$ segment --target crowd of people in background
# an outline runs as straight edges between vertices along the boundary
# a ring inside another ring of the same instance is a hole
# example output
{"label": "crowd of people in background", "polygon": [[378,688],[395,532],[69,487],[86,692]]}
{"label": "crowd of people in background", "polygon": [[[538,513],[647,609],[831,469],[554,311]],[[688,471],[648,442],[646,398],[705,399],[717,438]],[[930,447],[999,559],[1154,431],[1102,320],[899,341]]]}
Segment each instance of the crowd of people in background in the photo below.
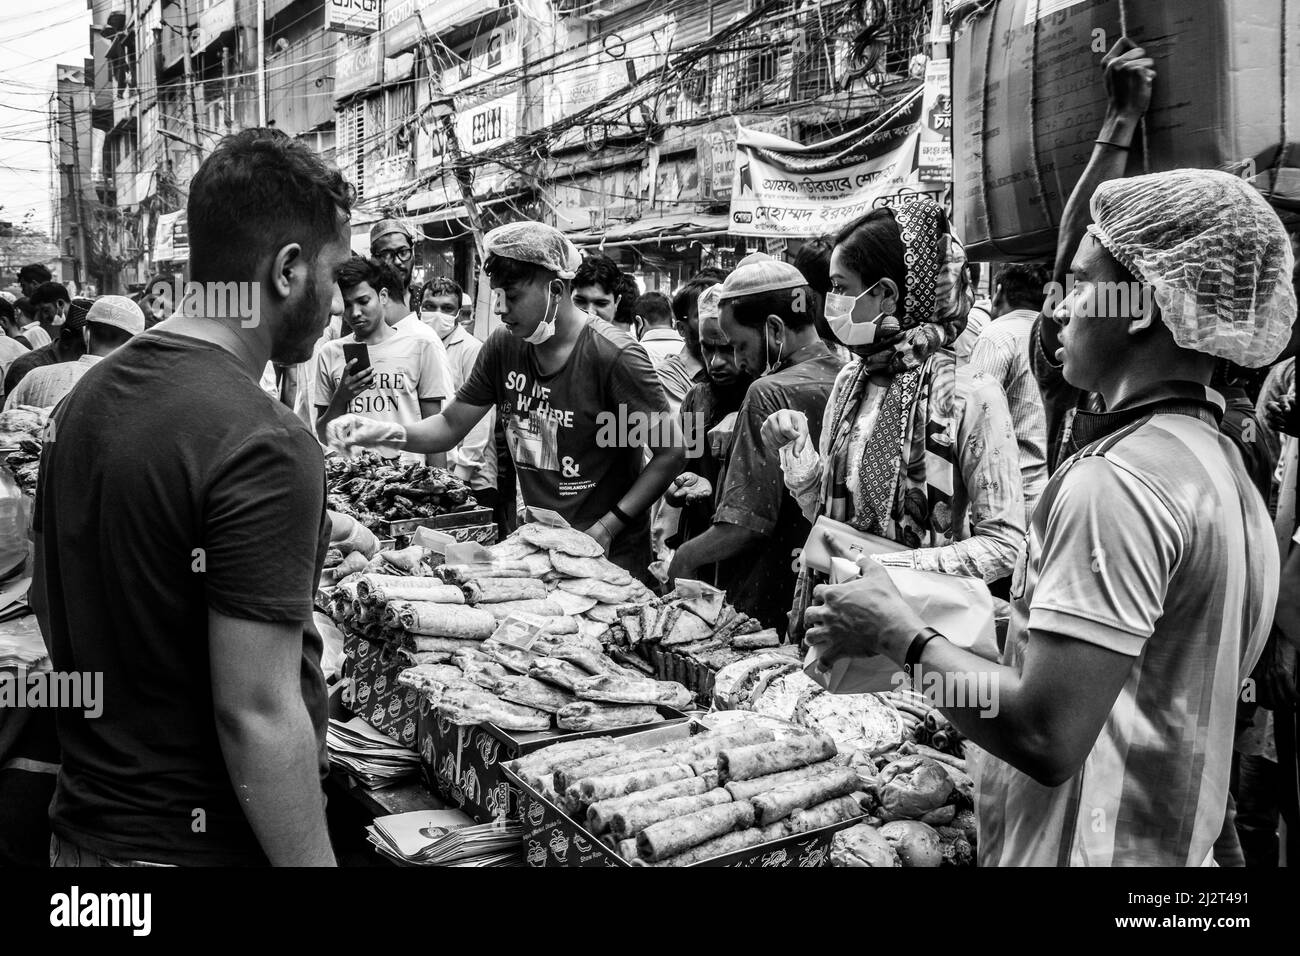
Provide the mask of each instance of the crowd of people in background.
{"label": "crowd of people in background", "polygon": [[[948,717],[987,754],[979,778],[980,859],[987,864],[1277,864],[1279,817],[1296,857],[1296,650],[1300,645],[1300,555],[1296,535],[1295,239],[1249,184],[1222,173],[1188,169],[1124,179],[1124,155],[1149,101],[1153,61],[1124,43],[1104,59],[1110,107],[1091,160],[1066,209],[1057,262],[1004,264],[982,278],[939,205],[923,197],[875,210],[833,235],[803,243],[791,262],[754,251],[730,269],[702,268],[669,291],[645,290],[608,255],[583,253],[545,223],[515,222],[488,232],[479,300],[448,277],[413,284],[419,234],[397,219],[374,225],[367,257],[348,249],[349,189],[305,147],[267,129],[229,136],[203,165],[189,191],[193,279],[258,283],[262,320],[256,327],[179,311],[162,280],[135,297],[74,298],[39,265],[20,271],[21,298],[0,301],[5,403],[55,406],[60,439],[44,460],[36,512],[37,600],[56,668],[139,674],[140,660],[159,658],[169,691],[140,687],[138,706],[94,722],[60,714],[63,768],[52,808],[57,857],[170,862],[329,862],[320,797],[320,639],[305,628],[325,546],[362,532],[324,510],[321,456],[361,450],[449,467],[510,533],[526,508],[548,509],[597,540],[613,561],[648,583],[701,579],[787,641],[818,649],[823,661],[879,653],[908,668],[991,676],[1001,688],[998,714],[945,704]],[[962,576],[987,583],[1006,625],[995,646],[979,647],[928,628],[891,582],[890,567]],[[799,560],[815,525],[881,544],[882,555],[854,560],[839,537],[826,545],[858,567],[859,578],[839,584]],[[225,842],[191,838],[176,809],[203,806]],[[1116,311],[1102,301],[1105,285],[1127,283],[1151,293]],[[201,584],[187,570],[195,542],[205,542],[209,572]],[[477,338],[473,302],[490,299],[492,334]],[[139,540],[150,546],[99,554],[86,540]],[[207,635],[181,654],[167,650],[176,633]],[[137,753],[139,772],[117,769],[105,754]],[[667,423],[627,437],[626,423]],[[1268,693],[1240,695],[1247,677]]]}

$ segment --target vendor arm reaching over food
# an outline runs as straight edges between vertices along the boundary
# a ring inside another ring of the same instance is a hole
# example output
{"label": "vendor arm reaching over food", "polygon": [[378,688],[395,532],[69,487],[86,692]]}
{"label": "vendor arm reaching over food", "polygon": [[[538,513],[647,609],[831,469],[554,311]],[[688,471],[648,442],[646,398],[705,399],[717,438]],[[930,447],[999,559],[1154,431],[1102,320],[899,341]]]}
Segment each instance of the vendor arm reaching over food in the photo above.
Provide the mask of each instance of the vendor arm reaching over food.
{"label": "vendor arm reaching over food", "polygon": [[[495,313],[503,324],[482,348],[472,374],[443,413],[406,428],[347,415],[329,425],[329,440],[338,447],[390,445],[417,452],[445,451],[457,445],[493,404],[503,408],[507,441],[527,505],[556,511],[571,525],[593,536],[617,564],[644,577],[650,561],[647,511],[680,471],[684,457],[680,433],[648,356],[634,340],[603,321],[589,318],[572,303],[568,287],[580,259],[576,248],[553,227],[525,221],[497,228],[485,236],[486,272],[491,281]],[[642,467],[644,446],[651,450],[651,460]]]}

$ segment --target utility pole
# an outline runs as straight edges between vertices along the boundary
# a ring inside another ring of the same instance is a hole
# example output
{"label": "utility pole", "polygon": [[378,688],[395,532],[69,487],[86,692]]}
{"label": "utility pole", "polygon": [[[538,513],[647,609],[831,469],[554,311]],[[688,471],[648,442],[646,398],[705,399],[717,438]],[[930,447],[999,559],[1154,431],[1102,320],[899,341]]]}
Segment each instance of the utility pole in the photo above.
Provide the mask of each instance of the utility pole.
{"label": "utility pole", "polygon": [[265,53],[265,38],[264,34],[266,14],[265,0],[258,0],[256,7],[257,27],[256,33],[258,46],[257,59],[257,107],[258,127],[266,127],[266,76]]}
{"label": "utility pole", "polygon": [[[426,29],[421,10],[417,5],[416,14],[419,21],[421,36],[427,52],[428,81],[431,101],[435,101],[434,109],[438,111],[446,144],[445,155],[450,157],[474,240],[478,259],[481,264],[486,258],[483,242],[484,231],[478,206],[474,196],[472,175],[463,163],[459,142],[455,127],[454,111],[450,98],[441,95],[433,76],[433,66],[436,61],[433,44]],[[436,100],[444,100],[440,106],[436,104]]]}
{"label": "utility pole", "polygon": [[70,142],[72,151],[73,162],[72,176],[74,193],[75,213],[77,219],[80,261],[78,284],[84,288],[88,280],[91,266],[89,254],[88,235],[84,211],[80,162],[79,157],[79,143],[77,131],[77,116],[75,104],[75,93],[70,93],[68,99],[69,117],[71,132]]}
{"label": "utility pole", "polygon": [[189,104],[192,131],[191,144],[194,154],[196,172],[203,159],[202,152],[198,145],[199,135],[198,115],[194,87],[191,54],[191,41],[189,11],[189,0],[181,0],[181,9],[183,24],[183,66]]}

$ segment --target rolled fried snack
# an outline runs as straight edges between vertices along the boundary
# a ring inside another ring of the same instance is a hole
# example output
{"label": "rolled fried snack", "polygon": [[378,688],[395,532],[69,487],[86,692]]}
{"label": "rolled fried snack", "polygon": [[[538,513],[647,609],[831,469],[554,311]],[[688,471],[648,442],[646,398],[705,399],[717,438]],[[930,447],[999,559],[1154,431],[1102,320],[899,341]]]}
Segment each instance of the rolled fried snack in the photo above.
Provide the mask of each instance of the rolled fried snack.
{"label": "rolled fried snack", "polygon": [[[651,803],[702,794],[713,789],[708,778],[690,777],[674,781],[649,789],[591,804],[587,811],[588,828],[594,833],[601,834],[610,831],[613,815],[626,809],[637,803]],[[716,776],[712,782],[716,784]]]}
{"label": "rolled fried snack", "polygon": [[547,590],[545,584],[538,579],[509,577],[511,578],[489,578],[468,581],[462,587],[465,600],[472,605],[537,600],[546,600]]}
{"label": "rolled fried snack", "polygon": [[847,795],[823,802],[805,809],[794,811],[785,821],[787,834],[802,833],[863,816],[864,812],[857,798]]}
{"label": "rolled fried snack", "polygon": [[538,549],[520,538],[515,534],[485,549],[491,554],[493,564],[512,561],[523,561],[528,555],[537,553]]}
{"label": "rolled fried snack", "polygon": [[578,781],[574,786],[584,803],[588,804],[642,790],[694,775],[689,766],[677,763],[664,766],[634,770],[626,773],[586,778]]}
{"label": "rolled fried snack", "polygon": [[421,564],[426,556],[426,549],[417,545],[413,545],[404,549],[398,550],[380,551],[377,556],[386,564],[412,575],[419,574]]}
{"label": "rolled fried snack", "polygon": [[685,739],[684,743],[688,744],[687,749],[693,759],[711,759],[724,749],[734,748],[775,741],[775,734],[770,728],[748,727],[732,731],[715,732]]}
{"label": "rolled fried snack", "polygon": [[454,663],[458,652],[446,651],[425,651],[412,654],[412,659],[415,664],[437,664]]}
{"label": "rolled fried snack", "polygon": [[[369,573],[359,575],[354,585],[355,596],[363,602],[369,604],[379,602],[371,596],[376,588],[387,589],[402,589],[408,591],[428,591],[434,593],[441,593],[449,586],[438,577],[425,577]],[[451,603],[463,603],[463,594],[460,601]]]}
{"label": "rolled fried snack", "polygon": [[595,622],[607,625],[615,623],[617,619],[617,608],[613,606],[599,603],[585,613],[585,617]]}
{"label": "rolled fried snack", "polygon": [[398,674],[397,681],[399,685],[421,691],[433,686],[444,687],[451,682],[464,679],[464,675],[460,668],[443,664],[417,663],[416,666],[405,669]]}
{"label": "rolled fried snack", "polygon": [[473,641],[422,635],[417,635],[414,639],[414,648],[417,653],[427,653],[432,652],[447,653],[453,655],[467,649],[479,646],[477,642]]}
{"label": "rolled fried snack", "polygon": [[569,662],[554,658],[540,658],[530,664],[529,676],[548,682],[572,693],[577,682],[588,679],[590,675],[580,668]]}
{"label": "rolled fried snack", "polygon": [[384,614],[384,625],[414,634],[471,640],[482,640],[490,637],[497,625],[496,617],[480,609],[456,605],[421,602],[399,602],[388,604]]}
{"label": "rolled fried snack", "polygon": [[624,746],[608,753],[590,758],[577,764],[555,770],[555,788],[563,793],[578,781],[588,777],[600,776],[616,772],[622,772],[633,767],[660,766],[677,762],[675,758],[669,758],[657,750],[635,750]]}
{"label": "rolled fried snack", "polygon": [[768,841],[760,829],[750,828],[732,832],[705,842],[676,856],[650,864],[640,861],[644,865],[659,867],[676,867],[689,866],[755,846]]}
{"label": "rolled fried snack", "polygon": [[738,650],[750,650],[780,646],[780,638],[775,629],[770,628],[750,634],[738,635],[732,639],[731,646]]}
{"label": "rolled fried snack", "polygon": [[576,686],[575,693],[582,699],[609,703],[632,704],[652,704],[679,708],[688,706],[693,696],[682,684],[671,681],[658,681],[624,675],[615,675],[606,673],[589,679]]}
{"label": "rolled fried snack", "polygon": [[450,585],[460,586],[474,580],[493,578],[523,578],[532,577],[529,565],[523,561],[504,561],[482,564],[445,564],[434,568],[434,574]]}
{"label": "rolled fried snack", "polygon": [[521,675],[527,676],[533,662],[538,657],[529,651],[522,650],[511,646],[488,641],[483,646],[484,650],[492,660],[502,665],[511,672]]}
{"label": "rolled fried snack", "polygon": [[374,604],[383,605],[393,601],[426,602],[455,605],[461,605],[465,603],[464,595],[460,588],[448,585],[440,587],[419,587],[415,588],[398,585],[375,585],[370,592]]}
{"label": "rolled fried snack", "polygon": [[825,734],[812,734],[770,743],[764,743],[723,750],[718,755],[718,768],[723,782],[749,779],[824,761],[836,755],[837,749],[834,740]]}
{"label": "rolled fried snack", "polygon": [[762,793],[768,792],[790,784],[804,782],[820,776],[835,768],[828,761],[792,770],[775,773],[742,781],[732,781],[725,784],[725,788],[730,792],[734,800],[749,800]]}
{"label": "rolled fried snack", "polygon": [[511,761],[507,765],[512,771],[522,774],[527,773],[536,774],[553,768],[555,764],[571,760],[586,759],[624,747],[609,737],[601,737],[556,743]]}
{"label": "rolled fried snack", "polygon": [[701,794],[678,797],[651,803],[634,803],[614,813],[610,821],[610,832],[618,839],[631,839],[649,826],[674,817],[684,816],[709,807],[732,802],[726,790],[718,788]]}
{"label": "rolled fried snack", "polygon": [[580,644],[566,643],[559,643],[548,647],[545,652],[548,656],[574,664],[590,673],[593,677],[621,675],[623,669],[600,653]]}
{"label": "rolled fried snack", "polygon": [[505,675],[499,679],[494,692],[504,700],[552,713],[559,713],[568,705],[575,701],[572,695],[550,685],[523,675]]}
{"label": "rolled fried snack", "polygon": [[787,817],[796,810],[802,809],[847,795],[860,788],[861,782],[857,772],[848,768],[838,768],[807,780],[791,782],[774,790],[761,793],[752,798],[758,824],[765,826]]}
{"label": "rolled fried snack", "polygon": [[706,842],[735,830],[752,827],[755,819],[754,809],[750,803],[742,801],[722,804],[652,824],[637,835],[638,849],[641,858],[651,862],[658,862],[677,855]]}
{"label": "rolled fried snack", "polygon": [[665,719],[654,706],[622,705],[605,705],[584,701],[574,701],[557,711],[557,726],[561,729],[583,732],[607,730],[660,722]]}
{"label": "rolled fried snack", "polygon": [[564,613],[560,606],[548,600],[540,599],[530,599],[514,601],[504,601],[485,604],[479,609],[491,614],[495,621],[500,621],[511,615],[522,615],[527,614],[547,618],[563,617]]}

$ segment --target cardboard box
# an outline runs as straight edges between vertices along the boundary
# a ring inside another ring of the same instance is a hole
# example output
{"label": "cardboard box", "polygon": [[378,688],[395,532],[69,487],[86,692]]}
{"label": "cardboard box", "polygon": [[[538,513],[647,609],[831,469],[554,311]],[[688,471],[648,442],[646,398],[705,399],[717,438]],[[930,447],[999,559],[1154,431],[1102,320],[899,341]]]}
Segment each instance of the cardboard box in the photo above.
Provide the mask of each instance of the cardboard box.
{"label": "cardboard box", "polygon": [[[953,60],[955,221],[970,260],[1053,259],[1062,211],[1091,154],[1107,106],[1100,59],[1121,35],[1121,8],[1126,16],[1127,35],[1155,59],[1158,74],[1145,124],[1148,141],[1144,152],[1140,132],[1129,155],[1127,175],[1189,167],[1225,169],[1248,176],[1285,216],[1300,210],[1300,44],[1294,4],[1286,11],[1294,28],[1283,53],[1283,0],[1181,0],[1177,3],[1123,3],[1119,0],[997,0],[978,14],[955,22]],[[1284,156],[1283,140],[1293,144]]]}
{"label": "cardboard box", "polygon": [[[525,827],[523,837],[525,864],[532,867],[631,867],[620,855],[512,772],[503,767],[503,775],[522,796],[521,817]],[[694,864],[703,867],[819,867],[828,865],[831,841],[836,832],[860,822],[862,818],[855,819],[787,837]],[[653,730],[634,736],[648,747],[697,732],[702,728],[692,722]]]}
{"label": "cardboard box", "polygon": [[504,730],[489,724],[461,728],[437,716],[426,697],[418,702],[417,742],[426,783],[429,788],[451,804],[459,807],[479,822],[501,819],[518,820],[523,815],[522,793],[503,774],[505,762],[558,742],[605,736],[619,737],[672,724],[682,724],[688,719],[686,715],[670,708],[658,708],[666,722],[639,725],[608,731],[572,732],[555,730],[539,732],[519,732]]}
{"label": "cardboard box", "polygon": [[417,720],[420,695],[415,690],[400,686],[396,679],[401,672],[412,665],[409,657],[395,644],[366,638],[345,629],[343,677],[351,682],[342,702],[351,712],[404,746],[415,749],[417,745]]}

